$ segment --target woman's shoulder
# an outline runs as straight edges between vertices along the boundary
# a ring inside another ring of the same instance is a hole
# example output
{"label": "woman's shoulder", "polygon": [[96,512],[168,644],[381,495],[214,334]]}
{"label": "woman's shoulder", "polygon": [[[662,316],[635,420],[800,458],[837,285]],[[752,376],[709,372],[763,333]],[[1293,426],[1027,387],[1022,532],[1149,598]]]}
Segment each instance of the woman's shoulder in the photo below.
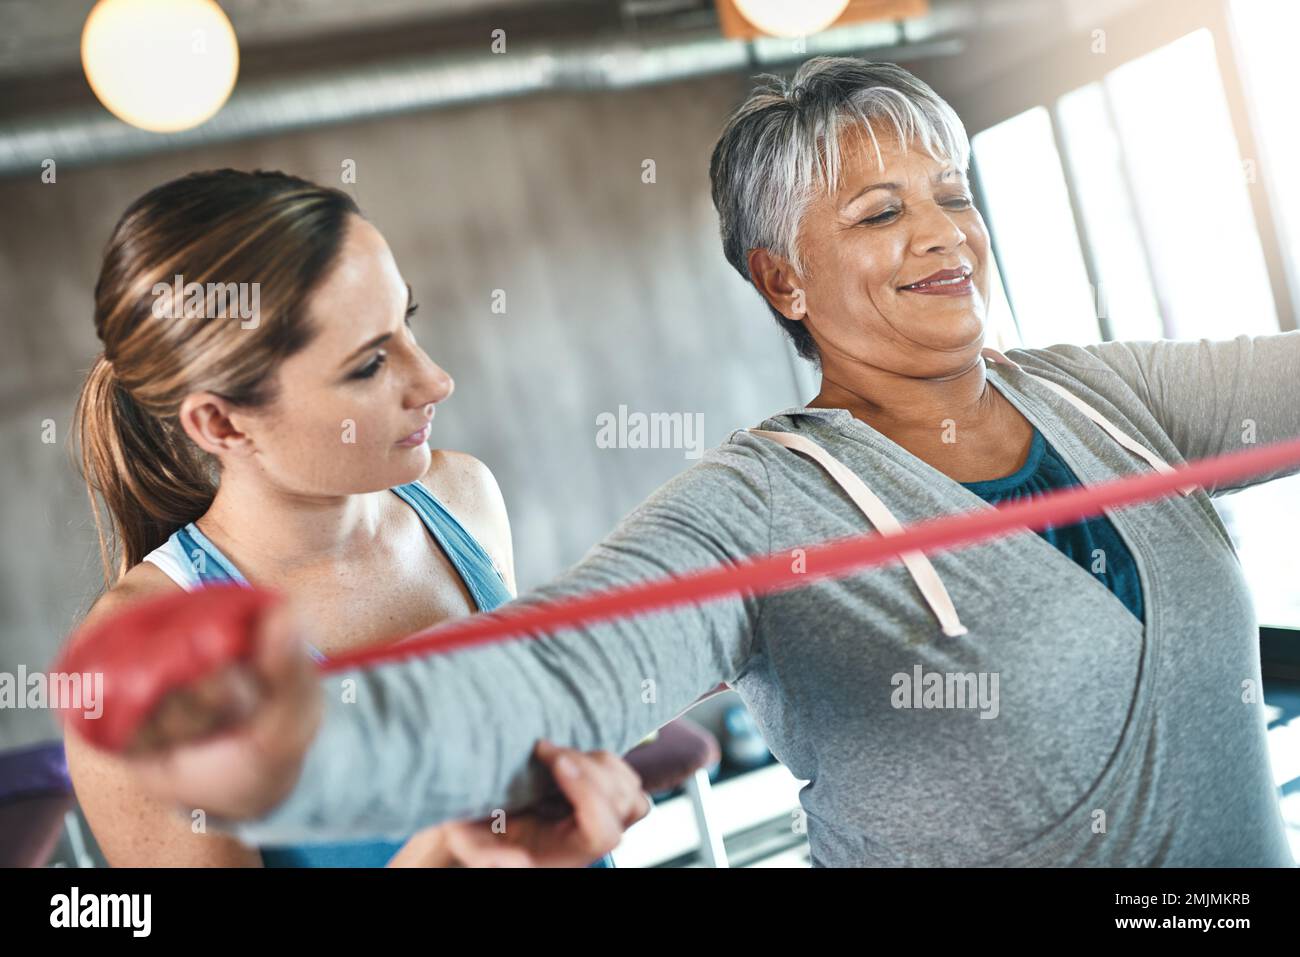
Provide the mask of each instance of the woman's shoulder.
{"label": "woman's shoulder", "polygon": [[436,494],[443,490],[451,495],[480,492],[487,487],[498,487],[495,478],[487,465],[469,453],[448,449],[431,449],[431,462],[419,481]]}
{"label": "woman's shoulder", "polygon": [[433,449],[430,465],[419,481],[481,544],[509,582],[513,575],[513,551],[507,507],[497,480],[488,466],[469,453],[446,449]]}
{"label": "woman's shoulder", "polygon": [[[706,449],[690,466],[664,481],[627,514],[624,520],[657,522],[666,518],[674,529],[679,521],[685,523],[681,528],[702,527],[706,521],[716,522],[718,527],[739,528],[762,527],[764,540],[771,511],[772,483],[769,466],[781,449],[769,440],[753,434],[745,429],[735,429],[719,444]],[[755,427],[769,429],[773,420],[769,418]]]}
{"label": "woman's shoulder", "polygon": [[784,461],[789,454],[788,450],[769,437],[758,433],[779,432],[801,434],[820,445],[833,442],[852,415],[845,409],[794,406],[772,414],[752,427],[734,430],[722,444],[705,457],[715,465],[725,467],[739,477],[756,474],[763,474],[773,461]]}
{"label": "woman's shoulder", "polygon": [[1149,379],[1159,367],[1166,366],[1170,373],[1185,372],[1188,365],[1206,354],[1205,346],[1221,350],[1240,349],[1249,337],[1239,336],[1235,339],[1216,342],[1208,340],[1145,339],[1109,340],[1085,345],[1061,343],[1040,347],[1015,347],[1005,351],[1008,357],[1029,371],[1059,378],[1074,379],[1103,390],[1127,387],[1142,391],[1150,387]]}
{"label": "woman's shoulder", "polygon": [[83,629],[96,623],[139,602],[184,590],[177,583],[157,566],[147,561],[142,561],[130,569],[94,601],[81,623]]}
{"label": "woman's shoulder", "polygon": [[505,504],[498,482],[488,466],[469,453],[445,449],[433,449],[429,466],[419,482],[462,521],[498,517],[505,512]]}
{"label": "woman's shoulder", "polygon": [[1115,342],[1084,345],[1069,343],[1059,343],[1041,347],[1014,347],[1006,350],[1006,356],[1021,366],[1037,372],[1046,369],[1067,373],[1090,373],[1114,371],[1105,359],[1115,351],[1137,343],[1125,343]]}

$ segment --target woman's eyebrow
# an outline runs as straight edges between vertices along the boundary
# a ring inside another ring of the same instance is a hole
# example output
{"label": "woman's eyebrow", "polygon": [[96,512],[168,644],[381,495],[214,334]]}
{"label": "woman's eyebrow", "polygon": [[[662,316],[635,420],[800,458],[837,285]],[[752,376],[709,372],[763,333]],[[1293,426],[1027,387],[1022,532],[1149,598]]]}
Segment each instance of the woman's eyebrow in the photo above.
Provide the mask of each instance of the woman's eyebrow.
{"label": "woman's eyebrow", "polygon": [[[382,344],[391,338],[391,333],[385,333],[375,337],[352,352],[341,364],[345,366],[357,357],[369,350]],[[407,298],[403,313],[409,312],[413,298],[413,292],[411,286],[407,283]]]}
{"label": "woman's eyebrow", "polygon": [[[869,185],[858,192],[840,206],[842,212],[868,192],[878,189],[888,189],[895,190],[900,188],[900,184],[893,181]],[[959,172],[954,166],[938,172],[932,179],[932,183],[937,185],[944,181],[950,174]],[[964,175],[961,180],[963,185],[966,181]]]}

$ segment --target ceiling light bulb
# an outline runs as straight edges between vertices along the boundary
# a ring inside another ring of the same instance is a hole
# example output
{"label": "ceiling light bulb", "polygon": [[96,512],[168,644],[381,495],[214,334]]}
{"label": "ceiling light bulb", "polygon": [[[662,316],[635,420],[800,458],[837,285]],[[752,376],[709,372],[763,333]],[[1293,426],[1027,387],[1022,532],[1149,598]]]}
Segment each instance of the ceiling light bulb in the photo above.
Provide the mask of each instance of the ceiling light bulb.
{"label": "ceiling light bulb", "polygon": [[758,0],[733,0],[737,9],[752,25],[761,31],[772,36],[791,37],[807,36],[825,30],[841,16],[849,4],[849,0]]}
{"label": "ceiling light bulb", "polygon": [[156,132],[174,132],[197,126],[213,116],[227,100],[235,84],[239,63],[238,45],[231,22],[214,0],[100,0],[90,13],[83,28],[81,43],[82,66],[94,94],[111,113],[133,126]]}

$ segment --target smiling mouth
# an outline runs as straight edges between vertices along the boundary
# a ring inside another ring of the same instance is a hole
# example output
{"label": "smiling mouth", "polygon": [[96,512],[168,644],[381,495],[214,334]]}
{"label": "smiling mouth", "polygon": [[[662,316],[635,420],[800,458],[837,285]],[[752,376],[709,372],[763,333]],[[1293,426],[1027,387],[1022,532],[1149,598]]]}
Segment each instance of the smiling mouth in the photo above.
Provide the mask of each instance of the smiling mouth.
{"label": "smiling mouth", "polygon": [[912,291],[922,291],[930,289],[939,289],[959,287],[970,283],[972,273],[965,271],[962,275],[946,279],[930,280],[899,287],[901,290]]}

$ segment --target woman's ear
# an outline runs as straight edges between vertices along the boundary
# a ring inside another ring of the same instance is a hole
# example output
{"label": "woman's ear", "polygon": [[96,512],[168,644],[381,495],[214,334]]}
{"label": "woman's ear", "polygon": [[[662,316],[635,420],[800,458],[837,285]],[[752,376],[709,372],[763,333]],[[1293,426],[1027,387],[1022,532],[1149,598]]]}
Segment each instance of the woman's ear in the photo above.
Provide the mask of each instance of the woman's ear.
{"label": "woman's ear", "polygon": [[211,393],[201,392],[188,395],[182,402],[178,416],[181,425],[187,436],[206,452],[219,457],[227,455],[248,455],[252,450],[252,439],[233,422],[234,408],[228,400]]}
{"label": "woman's ear", "polygon": [[806,295],[788,261],[764,248],[756,248],[749,252],[747,261],[752,282],[764,298],[787,319],[801,322],[807,315]]}

